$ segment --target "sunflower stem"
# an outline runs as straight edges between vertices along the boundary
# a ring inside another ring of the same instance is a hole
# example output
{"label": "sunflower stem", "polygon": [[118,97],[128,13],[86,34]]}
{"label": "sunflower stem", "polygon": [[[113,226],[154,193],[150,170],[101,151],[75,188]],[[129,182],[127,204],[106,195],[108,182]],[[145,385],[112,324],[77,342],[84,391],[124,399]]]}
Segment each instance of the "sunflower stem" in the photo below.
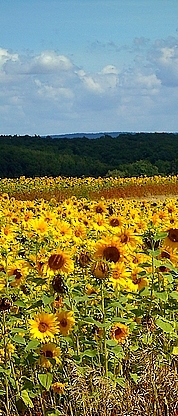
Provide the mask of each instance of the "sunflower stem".
{"label": "sunflower stem", "polygon": [[[106,329],[104,325],[103,336],[104,337],[103,344],[104,362],[104,373],[107,378],[108,376],[108,354],[106,340]],[[101,302],[102,310],[103,320],[103,324],[105,324],[105,306],[104,289],[104,280],[102,280],[101,283]]]}
{"label": "sunflower stem", "polygon": [[[7,370],[7,347],[6,330],[6,324],[5,313],[3,310],[2,315],[2,333],[4,348],[4,362],[5,370]],[[6,416],[10,416],[10,408],[9,391],[9,386],[7,374],[5,372],[5,381],[6,399],[5,407],[6,411]]]}

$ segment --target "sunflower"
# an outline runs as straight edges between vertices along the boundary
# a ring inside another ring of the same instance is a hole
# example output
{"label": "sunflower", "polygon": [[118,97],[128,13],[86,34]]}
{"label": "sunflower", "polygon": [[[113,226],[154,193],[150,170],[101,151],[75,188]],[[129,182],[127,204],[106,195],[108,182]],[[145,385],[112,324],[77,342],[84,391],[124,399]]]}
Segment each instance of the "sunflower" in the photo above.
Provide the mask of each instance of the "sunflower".
{"label": "sunflower", "polygon": [[56,313],[57,319],[59,325],[59,329],[61,333],[63,336],[67,336],[72,329],[75,323],[75,320],[73,316],[73,311],[67,311],[61,310],[61,311]]}
{"label": "sunflower", "polygon": [[109,279],[112,285],[115,290],[124,290],[130,292],[135,292],[137,289],[136,285],[135,285],[130,277],[130,271],[126,269],[126,267],[124,263],[117,263],[115,267],[113,268],[112,273]]}
{"label": "sunflower", "polygon": [[68,254],[59,249],[52,253],[51,254],[48,260],[48,268],[53,272],[59,271],[61,272],[68,273],[72,273],[74,269],[74,264],[72,260]]}
{"label": "sunflower", "polygon": [[30,332],[33,338],[37,338],[42,340],[43,341],[47,339],[52,339],[59,331],[59,324],[58,324],[56,316],[53,314],[42,312],[37,314],[34,318],[35,319],[29,319],[28,321],[30,328]]}
{"label": "sunflower", "polygon": [[86,236],[86,228],[84,224],[82,224],[78,221],[73,224],[73,232],[72,239],[73,239],[75,243],[80,243],[80,241],[84,240]]}
{"label": "sunflower", "polygon": [[64,392],[64,390],[67,384],[66,383],[56,382],[52,384],[51,387],[54,392],[59,394],[63,394]]}
{"label": "sunflower", "polygon": [[131,249],[137,245],[138,241],[138,237],[135,236],[132,230],[128,228],[123,228],[125,229],[121,229],[119,233],[117,234],[119,238],[121,244],[126,246],[130,248]]}
{"label": "sunflower", "polygon": [[123,225],[123,217],[116,215],[112,215],[111,217],[110,215],[108,222],[109,220],[109,230],[113,233],[117,233],[119,228],[121,228]]}
{"label": "sunflower", "polygon": [[29,221],[29,227],[32,232],[37,234],[40,235],[47,235],[48,233],[48,226],[47,222],[46,222],[44,217],[39,217],[41,218],[36,218]]}
{"label": "sunflower", "polygon": [[125,324],[119,323],[114,323],[111,329],[111,338],[114,340],[118,343],[124,343],[126,338],[128,337],[129,333],[129,329]]}
{"label": "sunflower", "polygon": [[52,367],[52,362],[49,360],[52,359],[54,360],[56,364],[60,364],[60,360],[59,358],[61,354],[61,351],[59,347],[58,347],[53,343],[47,343],[43,345],[41,349],[37,351],[40,354],[39,363],[42,367],[48,368]]}
{"label": "sunflower", "polygon": [[9,277],[13,276],[15,278],[10,282],[10,286],[14,287],[18,287],[21,286],[21,285],[28,273],[28,266],[26,262],[25,261],[17,260],[17,261],[13,263],[14,264],[9,266],[7,271]]}
{"label": "sunflower", "polygon": [[114,236],[110,239],[108,238],[104,238],[100,240],[96,243],[96,248],[95,257],[101,257],[105,259],[107,261],[117,263],[115,262],[121,261],[121,260],[123,257],[123,249],[121,246],[121,244],[118,238]]}
{"label": "sunflower", "polygon": [[72,232],[71,225],[67,222],[63,221],[59,221],[59,219],[56,224],[56,231],[61,240],[65,241],[70,239],[72,234]]}
{"label": "sunflower", "polygon": [[176,248],[177,250],[178,246],[178,228],[171,228],[167,230],[168,234],[164,241],[164,247],[173,248],[171,249]]}
{"label": "sunflower", "polygon": [[107,208],[104,202],[102,201],[101,201],[94,206],[94,210],[97,214],[101,214],[107,212]]}
{"label": "sunflower", "polygon": [[149,285],[149,282],[147,278],[146,277],[142,277],[139,273],[143,271],[143,269],[142,269],[137,265],[135,265],[135,268],[134,266],[131,272],[131,277],[134,284],[135,285],[137,286],[139,291],[141,290],[145,287]]}

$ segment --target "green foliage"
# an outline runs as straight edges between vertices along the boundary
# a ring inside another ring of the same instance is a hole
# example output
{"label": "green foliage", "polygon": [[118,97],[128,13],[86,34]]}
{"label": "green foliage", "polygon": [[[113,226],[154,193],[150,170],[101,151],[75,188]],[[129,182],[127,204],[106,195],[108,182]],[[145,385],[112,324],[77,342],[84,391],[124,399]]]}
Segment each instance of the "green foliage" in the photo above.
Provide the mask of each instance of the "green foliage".
{"label": "green foliage", "polygon": [[65,138],[53,139],[49,136],[45,138],[38,136],[33,137],[29,136],[0,136],[0,177],[5,178],[24,176],[28,177],[41,176],[73,176],[78,177],[83,176],[112,176],[127,177],[144,175],[151,176],[159,174],[163,175],[174,174],[178,173],[178,159],[174,158],[178,151],[178,134],[168,133],[126,133],[114,138],[108,135],[92,140],[85,137],[69,139]]}

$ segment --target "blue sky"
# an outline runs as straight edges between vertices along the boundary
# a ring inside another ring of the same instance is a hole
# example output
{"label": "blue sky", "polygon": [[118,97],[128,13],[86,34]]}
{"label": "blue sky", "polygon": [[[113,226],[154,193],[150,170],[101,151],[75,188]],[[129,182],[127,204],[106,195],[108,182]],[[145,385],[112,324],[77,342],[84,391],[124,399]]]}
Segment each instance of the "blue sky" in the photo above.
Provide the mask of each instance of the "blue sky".
{"label": "blue sky", "polygon": [[0,134],[57,134],[79,132],[133,131],[178,131],[178,0],[1,0],[0,5]]}

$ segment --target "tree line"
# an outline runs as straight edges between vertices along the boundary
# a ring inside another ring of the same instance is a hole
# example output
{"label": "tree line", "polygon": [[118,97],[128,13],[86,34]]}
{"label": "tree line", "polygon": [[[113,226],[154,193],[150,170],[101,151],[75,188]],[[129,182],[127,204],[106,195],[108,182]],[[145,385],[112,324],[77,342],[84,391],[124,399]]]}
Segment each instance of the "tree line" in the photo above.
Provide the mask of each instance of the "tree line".
{"label": "tree line", "polygon": [[178,133],[123,133],[114,138],[106,134],[96,139],[89,139],[85,137],[76,138],[53,138],[49,136],[44,138],[36,135],[34,136],[0,135],[0,178],[15,178],[21,176],[31,177],[40,176],[74,176],[78,177],[85,176],[118,176],[127,177],[145,175],[149,176],[160,175],[178,174]]}

